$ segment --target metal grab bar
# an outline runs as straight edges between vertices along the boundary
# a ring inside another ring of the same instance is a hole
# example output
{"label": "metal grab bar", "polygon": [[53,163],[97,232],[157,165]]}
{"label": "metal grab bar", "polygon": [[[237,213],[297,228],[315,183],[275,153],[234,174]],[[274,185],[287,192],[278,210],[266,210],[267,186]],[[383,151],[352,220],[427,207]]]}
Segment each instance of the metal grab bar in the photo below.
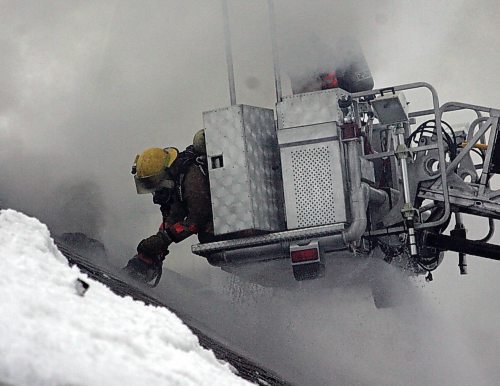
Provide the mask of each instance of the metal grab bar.
{"label": "metal grab bar", "polygon": [[[447,221],[451,214],[450,201],[447,183],[446,164],[444,149],[443,132],[441,122],[441,109],[439,105],[439,100],[437,92],[433,86],[425,82],[417,82],[391,87],[390,89],[395,91],[401,91],[419,88],[426,88],[430,91],[432,96],[433,110],[427,110],[427,112],[434,112],[436,124],[436,133],[438,146],[438,150],[440,171],[441,185],[443,189],[444,209],[445,209],[442,217],[429,223],[421,224],[416,224],[416,228],[419,229],[438,226],[443,224]],[[376,95],[388,89],[386,88],[351,94],[353,98],[358,98]],[[443,105],[446,109],[447,104]]]}
{"label": "metal grab bar", "polygon": [[492,124],[493,118],[478,118],[471,124],[470,128],[470,132],[474,132],[473,128],[483,121],[487,124],[483,124],[480,130],[473,136],[471,140],[468,140],[467,145],[462,149],[460,153],[448,166],[446,170],[447,175],[453,172],[457,167],[462,160],[466,155],[481,138],[483,135],[489,128]]}

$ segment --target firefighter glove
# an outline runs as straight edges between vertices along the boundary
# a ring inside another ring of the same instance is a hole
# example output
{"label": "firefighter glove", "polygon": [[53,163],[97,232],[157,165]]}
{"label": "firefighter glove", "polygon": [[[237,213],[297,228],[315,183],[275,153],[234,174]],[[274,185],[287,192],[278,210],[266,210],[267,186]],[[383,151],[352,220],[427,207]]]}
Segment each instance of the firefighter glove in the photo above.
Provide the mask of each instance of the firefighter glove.
{"label": "firefighter glove", "polygon": [[154,235],[142,240],[139,244],[137,248],[137,252],[151,259],[156,260],[161,259],[167,255],[168,251],[168,247],[170,243],[168,238],[158,235]]}

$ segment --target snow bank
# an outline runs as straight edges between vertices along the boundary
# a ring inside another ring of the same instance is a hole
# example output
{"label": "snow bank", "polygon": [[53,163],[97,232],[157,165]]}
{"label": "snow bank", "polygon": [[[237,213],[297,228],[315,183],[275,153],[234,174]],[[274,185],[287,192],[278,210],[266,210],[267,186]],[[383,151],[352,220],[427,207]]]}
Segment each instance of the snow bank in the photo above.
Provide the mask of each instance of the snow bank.
{"label": "snow bank", "polygon": [[[130,298],[121,298],[99,283],[89,279],[75,268],[70,268],[50,237],[47,227],[37,220],[12,210],[0,210],[0,299],[2,310],[0,314],[0,382],[35,385],[56,384],[87,385],[153,385],[157,384],[194,385],[210,384],[229,385],[248,384],[231,372],[229,365],[220,363],[211,352],[202,348],[193,334],[176,316],[166,309],[145,305]],[[84,297],[78,295],[75,285],[76,278],[82,278],[91,285]]]}

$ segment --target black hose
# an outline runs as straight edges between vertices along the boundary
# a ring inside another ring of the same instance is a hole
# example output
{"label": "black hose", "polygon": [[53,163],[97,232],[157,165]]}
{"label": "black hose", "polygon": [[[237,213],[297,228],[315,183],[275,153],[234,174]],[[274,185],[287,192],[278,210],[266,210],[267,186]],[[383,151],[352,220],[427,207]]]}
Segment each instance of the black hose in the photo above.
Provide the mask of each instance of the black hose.
{"label": "black hose", "polygon": [[478,241],[485,242],[489,241],[493,235],[495,230],[495,226],[494,221],[492,218],[488,218],[489,228],[489,230],[486,236],[478,240]]}
{"label": "black hose", "polygon": [[[415,137],[419,134],[421,135],[426,133],[429,134],[435,134],[436,125],[435,127],[436,120],[429,120],[424,122],[413,132],[408,136],[406,145],[409,147],[412,140],[416,142]],[[453,139],[446,131],[442,131],[444,136],[450,152],[450,157],[452,161],[457,155],[457,150],[458,146],[456,136],[454,130],[447,122],[443,121],[441,123],[449,129],[453,137]],[[428,130],[432,128],[434,130]]]}
{"label": "black hose", "polygon": [[470,149],[480,156],[484,164],[485,158],[485,154],[484,156],[483,152],[476,148],[474,148]]}

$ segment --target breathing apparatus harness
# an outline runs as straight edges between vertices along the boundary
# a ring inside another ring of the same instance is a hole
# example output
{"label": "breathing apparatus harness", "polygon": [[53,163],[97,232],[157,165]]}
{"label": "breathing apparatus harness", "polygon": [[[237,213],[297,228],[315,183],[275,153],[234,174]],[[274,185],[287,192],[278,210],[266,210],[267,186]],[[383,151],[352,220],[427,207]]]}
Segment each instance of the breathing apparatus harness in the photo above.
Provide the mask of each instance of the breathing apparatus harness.
{"label": "breathing apparatus harness", "polygon": [[176,162],[176,166],[178,169],[178,173],[176,181],[176,192],[179,199],[182,204],[184,202],[183,185],[184,179],[189,167],[193,165],[198,167],[202,174],[207,178],[208,172],[208,166],[206,156],[202,155],[194,151],[194,146],[190,145],[184,151],[180,153]]}

